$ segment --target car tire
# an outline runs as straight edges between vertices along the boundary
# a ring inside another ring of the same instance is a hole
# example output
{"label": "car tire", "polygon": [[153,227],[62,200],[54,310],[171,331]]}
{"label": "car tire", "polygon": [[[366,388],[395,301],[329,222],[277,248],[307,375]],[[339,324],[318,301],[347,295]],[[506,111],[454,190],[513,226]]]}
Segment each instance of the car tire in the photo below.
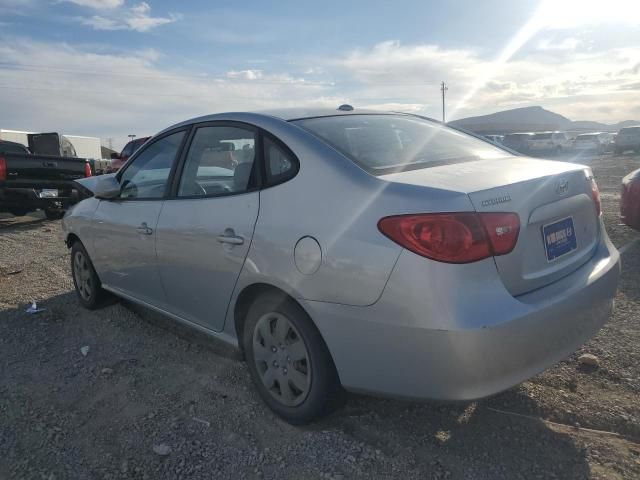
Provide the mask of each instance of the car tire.
{"label": "car tire", "polygon": [[71,248],[71,270],[73,281],[78,298],[82,306],[90,310],[96,309],[102,306],[108,297],[108,293],[102,288],[100,280],[94,268],[86,249],[80,241],[76,241]]}
{"label": "car tire", "polygon": [[58,220],[64,217],[64,211],[54,210],[50,210],[48,209],[44,211],[45,215],[45,217],[49,220]]}
{"label": "car tire", "polygon": [[260,396],[270,409],[287,422],[296,425],[306,424],[326,414],[344,402],[345,394],[340,384],[336,369],[328,349],[318,330],[304,310],[295,301],[281,294],[267,293],[257,298],[249,308],[243,332],[243,346],[250,373]]}
{"label": "car tire", "polygon": [[21,217],[26,215],[29,211],[30,210],[22,209],[12,209],[8,212],[17,217]]}

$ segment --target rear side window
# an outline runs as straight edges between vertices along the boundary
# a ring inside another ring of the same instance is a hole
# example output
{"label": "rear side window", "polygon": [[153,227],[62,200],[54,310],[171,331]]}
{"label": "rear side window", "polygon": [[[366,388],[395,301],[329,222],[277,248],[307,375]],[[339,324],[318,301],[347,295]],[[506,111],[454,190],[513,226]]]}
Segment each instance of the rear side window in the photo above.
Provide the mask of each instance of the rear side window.
{"label": "rear side window", "polygon": [[292,155],[270,138],[264,137],[264,149],[266,168],[267,183],[271,185],[281,183],[294,176],[297,170],[297,164]]}
{"label": "rear side window", "polygon": [[372,115],[351,115],[303,119],[292,122],[309,131],[339,151],[367,171],[375,175],[380,175],[397,171],[419,169],[442,165],[447,165],[488,158],[509,157],[509,153],[487,142],[442,125],[415,117],[393,115],[376,114]]}
{"label": "rear side window", "polygon": [[256,132],[251,129],[227,126],[205,126],[197,129],[190,146],[181,177],[178,192],[179,197],[213,196],[236,193],[244,193],[254,187],[255,182],[252,181],[255,159]]}

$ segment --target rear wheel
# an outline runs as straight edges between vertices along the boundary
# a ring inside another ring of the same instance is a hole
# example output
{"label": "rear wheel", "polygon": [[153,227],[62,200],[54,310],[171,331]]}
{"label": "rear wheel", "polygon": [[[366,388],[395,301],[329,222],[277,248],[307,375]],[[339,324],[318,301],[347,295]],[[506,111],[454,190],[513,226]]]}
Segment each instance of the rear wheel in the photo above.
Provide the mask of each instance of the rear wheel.
{"label": "rear wheel", "polygon": [[243,344],[249,369],[255,385],[264,402],[277,414],[290,424],[305,424],[327,413],[344,399],[344,394],[340,385],[337,373],[329,352],[319,332],[304,310],[292,300],[284,296],[275,294],[265,294],[254,301],[248,312],[243,335]]}
{"label": "rear wheel", "polygon": [[107,292],[103,290],[99,279],[86,250],[80,241],[76,241],[71,248],[71,266],[73,281],[80,303],[86,308],[91,310],[101,307],[107,297]]}

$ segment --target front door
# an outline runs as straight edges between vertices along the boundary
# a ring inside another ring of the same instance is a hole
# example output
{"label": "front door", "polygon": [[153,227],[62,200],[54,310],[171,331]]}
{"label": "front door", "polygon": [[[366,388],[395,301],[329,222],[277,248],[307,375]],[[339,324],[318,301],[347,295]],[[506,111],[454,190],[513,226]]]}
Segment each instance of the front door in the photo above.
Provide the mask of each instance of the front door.
{"label": "front door", "polygon": [[165,288],[169,311],[185,319],[218,331],[222,329],[227,308],[237,279],[249,249],[259,209],[259,193],[255,187],[257,171],[256,154],[257,133],[249,127],[228,125],[203,125],[195,130],[173,198],[166,200],[158,221],[156,244],[160,277]]}
{"label": "front door", "polygon": [[111,200],[102,200],[97,208],[92,226],[93,230],[94,264],[103,284],[148,303],[158,306],[163,306],[166,300],[158,272],[155,246],[157,224],[168,186],[171,171],[185,135],[185,131],[179,131],[160,138],[144,148],[119,176],[121,191],[119,198]]}

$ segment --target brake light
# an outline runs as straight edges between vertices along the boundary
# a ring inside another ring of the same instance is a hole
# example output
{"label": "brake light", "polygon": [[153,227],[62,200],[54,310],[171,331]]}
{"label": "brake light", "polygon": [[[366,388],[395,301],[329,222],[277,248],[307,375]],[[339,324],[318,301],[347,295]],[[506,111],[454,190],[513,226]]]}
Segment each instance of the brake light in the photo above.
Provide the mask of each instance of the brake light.
{"label": "brake light", "polygon": [[6,162],[5,158],[0,156],[0,181],[6,181],[7,177],[7,169]]}
{"label": "brake light", "polygon": [[593,176],[589,177],[591,188],[591,194],[595,205],[597,216],[600,216],[602,212],[601,205],[601,200],[599,190],[595,180]]}
{"label": "brake light", "polygon": [[92,175],[91,167],[89,163],[87,161],[85,164],[84,171],[85,177],[91,177]]}
{"label": "brake light", "polygon": [[514,213],[487,213],[461,212],[459,213],[446,213],[403,215],[386,217],[378,221],[378,228],[384,235],[405,248],[419,255],[438,261],[449,263],[471,263],[488,257],[507,254],[515,247],[519,232],[519,217]]}

